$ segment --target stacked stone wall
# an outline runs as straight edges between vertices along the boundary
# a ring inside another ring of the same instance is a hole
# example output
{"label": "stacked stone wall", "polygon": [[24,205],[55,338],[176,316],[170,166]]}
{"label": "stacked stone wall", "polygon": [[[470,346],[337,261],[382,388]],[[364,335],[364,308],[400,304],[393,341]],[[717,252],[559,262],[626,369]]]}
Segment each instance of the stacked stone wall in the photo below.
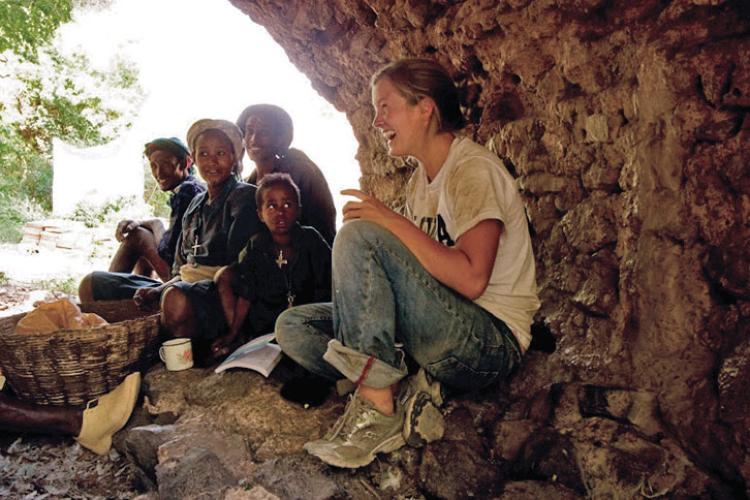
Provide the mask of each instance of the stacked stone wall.
{"label": "stacked stone wall", "polygon": [[[369,76],[382,64],[401,57],[433,57],[445,65],[461,86],[471,136],[497,153],[517,179],[526,202],[533,232],[542,307],[534,331],[552,333],[555,352],[532,351],[505,391],[510,404],[494,424],[495,454],[520,468],[517,477],[544,477],[545,471],[523,470],[523,459],[543,463],[535,453],[558,448],[577,456],[568,488],[593,495],[627,491],[651,495],[662,491],[683,494],[750,491],[750,226],[750,8],[746,2],[714,0],[469,0],[465,1],[435,0],[231,0],[234,5],[268,30],[321,95],[347,114],[358,142],[363,188],[396,206],[411,165],[387,157],[382,140],[371,127]],[[512,436],[518,446],[507,448],[498,436]]]}

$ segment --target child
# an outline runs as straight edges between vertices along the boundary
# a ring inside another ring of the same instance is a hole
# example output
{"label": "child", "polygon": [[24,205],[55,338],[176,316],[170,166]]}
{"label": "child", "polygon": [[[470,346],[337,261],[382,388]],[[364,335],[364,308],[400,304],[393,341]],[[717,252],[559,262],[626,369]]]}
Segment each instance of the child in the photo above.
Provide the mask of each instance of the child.
{"label": "child", "polygon": [[293,139],[293,126],[292,119],[286,111],[278,106],[270,104],[255,104],[244,109],[236,122],[244,136],[244,141],[249,158],[254,162],[255,168],[245,182],[257,185],[266,174],[278,172],[289,174],[299,189],[302,205],[299,220],[302,225],[315,227],[331,246],[336,232],[336,212],[332,195],[325,177],[316,164],[310,160],[304,152],[290,146]]}
{"label": "child", "polygon": [[251,238],[236,263],[223,269],[215,280],[220,301],[228,327],[228,332],[213,342],[212,351],[216,357],[222,357],[247,338],[273,331],[276,319],[281,312],[294,305],[330,300],[331,292],[331,249],[315,228],[298,225],[301,208],[299,189],[287,173],[274,173],[265,175],[259,184],[256,194],[259,218],[266,227]]}

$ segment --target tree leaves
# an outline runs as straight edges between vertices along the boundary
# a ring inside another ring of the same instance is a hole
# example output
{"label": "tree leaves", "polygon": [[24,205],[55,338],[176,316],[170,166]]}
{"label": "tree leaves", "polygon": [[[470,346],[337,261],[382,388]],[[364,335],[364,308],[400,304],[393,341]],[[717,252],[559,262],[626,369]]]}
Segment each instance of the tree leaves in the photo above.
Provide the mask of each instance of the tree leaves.
{"label": "tree leaves", "polygon": [[60,25],[70,21],[73,8],[71,0],[0,0],[0,53],[9,50],[26,60],[36,62],[38,48],[49,43]]}
{"label": "tree leaves", "polygon": [[110,0],[0,0],[0,81],[4,90],[0,95],[0,212],[10,216],[0,223],[0,240],[6,240],[7,235],[18,235],[11,228],[27,217],[18,207],[37,205],[47,210],[51,209],[52,166],[52,139],[57,138],[79,146],[89,146],[105,143],[116,137],[121,130],[130,126],[130,120],[142,101],[144,93],[138,84],[138,73],[133,63],[115,57],[110,69],[105,71],[93,68],[85,55],[79,53],[63,54],[54,47],[56,30],[71,19],[76,8],[106,8]]}

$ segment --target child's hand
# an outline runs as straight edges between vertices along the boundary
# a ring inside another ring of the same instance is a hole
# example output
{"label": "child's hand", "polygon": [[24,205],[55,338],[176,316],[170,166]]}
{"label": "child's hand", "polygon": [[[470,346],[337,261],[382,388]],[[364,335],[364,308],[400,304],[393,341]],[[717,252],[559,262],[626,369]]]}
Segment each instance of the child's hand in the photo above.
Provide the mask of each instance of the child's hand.
{"label": "child's hand", "polygon": [[146,287],[137,289],[133,296],[133,300],[139,309],[145,311],[155,311],[159,309],[159,300],[161,295],[162,287]]}
{"label": "child's hand", "polygon": [[231,347],[234,341],[236,335],[229,334],[225,335],[218,338],[211,344],[211,353],[215,359],[219,359],[229,354],[231,350]]}

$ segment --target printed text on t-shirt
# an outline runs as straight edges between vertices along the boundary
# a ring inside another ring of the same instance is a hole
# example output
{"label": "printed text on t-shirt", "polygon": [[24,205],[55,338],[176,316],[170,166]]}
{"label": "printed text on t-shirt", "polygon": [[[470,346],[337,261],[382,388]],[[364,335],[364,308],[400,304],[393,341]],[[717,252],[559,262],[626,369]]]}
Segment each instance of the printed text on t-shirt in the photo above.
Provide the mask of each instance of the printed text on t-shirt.
{"label": "printed text on t-shirt", "polygon": [[[449,234],[444,220],[439,213],[436,218],[430,217],[422,217],[417,220],[416,216],[414,219],[415,224],[424,232],[434,239],[435,239],[442,244],[450,247],[456,244]],[[437,219],[437,224],[434,223]]]}

